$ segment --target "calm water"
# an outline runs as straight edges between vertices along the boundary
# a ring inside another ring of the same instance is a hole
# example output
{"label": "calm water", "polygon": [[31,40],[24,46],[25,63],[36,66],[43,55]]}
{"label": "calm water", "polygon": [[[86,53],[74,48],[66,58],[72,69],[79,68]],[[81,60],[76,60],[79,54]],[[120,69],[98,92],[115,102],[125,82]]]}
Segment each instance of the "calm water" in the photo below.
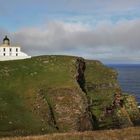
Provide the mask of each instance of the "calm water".
{"label": "calm water", "polygon": [[140,65],[109,65],[109,67],[111,67],[117,70],[119,75],[118,74],[118,79],[122,89],[125,92],[127,92],[131,94],[135,95],[136,98],[139,103],[140,103]]}

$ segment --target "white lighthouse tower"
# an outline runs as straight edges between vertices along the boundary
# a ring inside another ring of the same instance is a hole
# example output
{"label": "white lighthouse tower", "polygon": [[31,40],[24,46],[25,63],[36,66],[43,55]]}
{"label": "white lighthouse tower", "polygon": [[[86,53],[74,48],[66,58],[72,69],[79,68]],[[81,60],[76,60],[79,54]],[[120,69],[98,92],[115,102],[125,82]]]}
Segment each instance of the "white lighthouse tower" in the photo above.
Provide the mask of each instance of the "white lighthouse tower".
{"label": "white lighthouse tower", "polygon": [[21,51],[21,47],[19,46],[11,46],[10,44],[10,40],[6,35],[4,39],[3,38],[3,43],[4,44],[0,45],[0,61],[14,60],[23,59],[31,58],[31,56],[29,56],[26,54],[22,52]]}

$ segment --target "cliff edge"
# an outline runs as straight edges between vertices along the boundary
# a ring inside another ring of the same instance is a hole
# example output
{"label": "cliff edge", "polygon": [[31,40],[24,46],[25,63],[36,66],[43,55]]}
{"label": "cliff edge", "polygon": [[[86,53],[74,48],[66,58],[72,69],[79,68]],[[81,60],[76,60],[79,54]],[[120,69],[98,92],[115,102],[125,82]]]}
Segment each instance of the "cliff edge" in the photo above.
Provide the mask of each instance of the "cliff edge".
{"label": "cliff edge", "polygon": [[57,132],[83,131],[90,130],[120,128],[131,126],[139,123],[140,119],[140,114],[134,97],[123,94],[117,81],[117,73],[113,70],[105,66],[98,61],[90,60],[84,60],[83,58],[67,56],[41,56],[37,57],[34,57],[30,59],[0,62],[0,132],[0,136],[30,135],[33,134],[43,134]]}

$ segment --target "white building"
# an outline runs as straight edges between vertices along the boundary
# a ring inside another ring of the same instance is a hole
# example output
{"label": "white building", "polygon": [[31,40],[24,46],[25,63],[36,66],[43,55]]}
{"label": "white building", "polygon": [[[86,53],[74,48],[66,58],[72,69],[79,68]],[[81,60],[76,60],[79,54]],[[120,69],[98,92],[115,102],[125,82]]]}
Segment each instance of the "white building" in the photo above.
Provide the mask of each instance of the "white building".
{"label": "white building", "polygon": [[21,49],[20,46],[11,46],[10,43],[10,39],[5,36],[4,40],[3,38],[3,43],[4,44],[0,45],[0,61],[13,60],[24,59],[31,58],[31,56],[29,56],[26,54],[22,52],[21,53]]}

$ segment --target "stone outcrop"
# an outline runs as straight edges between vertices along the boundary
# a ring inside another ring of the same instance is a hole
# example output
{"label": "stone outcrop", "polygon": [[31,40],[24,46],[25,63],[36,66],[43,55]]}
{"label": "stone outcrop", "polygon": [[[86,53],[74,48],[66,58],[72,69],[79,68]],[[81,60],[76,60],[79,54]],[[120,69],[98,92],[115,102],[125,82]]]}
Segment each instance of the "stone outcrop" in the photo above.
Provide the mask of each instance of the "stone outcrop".
{"label": "stone outcrop", "polygon": [[130,118],[134,125],[140,125],[140,112],[138,108],[138,105],[134,96],[132,95],[124,95],[124,106],[129,115]]}

